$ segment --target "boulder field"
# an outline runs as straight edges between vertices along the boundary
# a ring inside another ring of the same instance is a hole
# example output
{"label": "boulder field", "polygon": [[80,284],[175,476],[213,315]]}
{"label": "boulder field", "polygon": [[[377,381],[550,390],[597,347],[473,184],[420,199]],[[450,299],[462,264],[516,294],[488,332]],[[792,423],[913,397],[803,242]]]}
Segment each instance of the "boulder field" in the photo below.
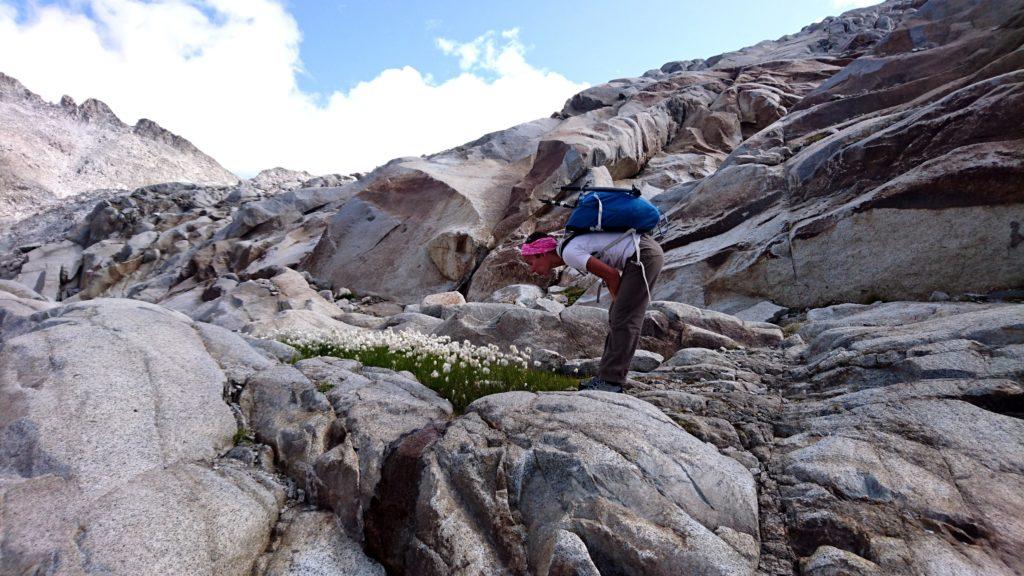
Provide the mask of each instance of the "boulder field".
{"label": "boulder field", "polygon": [[[319,176],[276,168],[237,183],[181,139],[146,124],[134,128],[210,168],[213,179],[84,191],[0,228],[0,575],[47,574],[414,575],[827,575],[1024,575],[1024,136],[1024,4],[1018,1],[891,0],[823,20],[779,39],[702,60],[681,61],[586,89],[553,114],[436,154],[394,160],[368,174]],[[561,229],[568,214],[541,201],[568,199],[562,185],[635,186],[665,214],[665,268],[653,294],[625,392],[508,392],[484,396],[460,410],[412,374],[327,356],[306,357],[279,339],[283,333],[326,334],[344,341],[387,330],[525,350],[536,368],[579,378],[595,371],[607,330],[607,302],[591,279],[567,270],[539,279],[522,263],[516,246],[531,232]],[[49,105],[0,74],[0,114],[27,114],[26,101],[84,129],[129,130],[98,103]]]}
{"label": "boulder field", "polygon": [[[681,574],[1019,574],[1024,567],[1017,552],[1024,543],[1024,470],[1019,457],[1024,449],[1024,304],[943,302],[832,306],[803,313],[782,332],[730,316],[659,302],[646,321],[653,327],[673,307],[672,332],[658,340],[674,354],[631,376],[627,392],[511,392],[482,397],[459,415],[445,399],[407,374],[324,356],[300,360],[288,345],[245,335],[139,300],[104,298],[61,305],[6,283],[0,291],[0,492],[4,573],[108,574]],[[687,339],[697,329],[737,343],[713,348]],[[474,304],[449,304],[441,312],[452,319]],[[513,313],[532,310],[516,304],[492,304]],[[544,334],[548,320],[520,326]]]}

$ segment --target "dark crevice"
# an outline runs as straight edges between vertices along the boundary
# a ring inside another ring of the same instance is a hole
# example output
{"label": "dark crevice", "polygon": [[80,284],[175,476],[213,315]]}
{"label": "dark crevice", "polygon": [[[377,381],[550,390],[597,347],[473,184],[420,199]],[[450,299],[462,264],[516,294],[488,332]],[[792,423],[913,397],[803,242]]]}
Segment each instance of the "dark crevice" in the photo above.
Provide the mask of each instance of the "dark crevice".
{"label": "dark crevice", "polygon": [[382,564],[390,575],[406,574],[416,533],[415,517],[421,477],[425,464],[421,456],[443,435],[444,428],[432,424],[405,435],[386,449],[381,468],[381,476],[364,518],[365,553]]}
{"label": "dark crevice", "polygon": [[1018,419],[1024,419],[1024,387],[1016,390],[992,390],[985,394],[975,395],[967,395],[960,398],[964,401],[988,411]]}

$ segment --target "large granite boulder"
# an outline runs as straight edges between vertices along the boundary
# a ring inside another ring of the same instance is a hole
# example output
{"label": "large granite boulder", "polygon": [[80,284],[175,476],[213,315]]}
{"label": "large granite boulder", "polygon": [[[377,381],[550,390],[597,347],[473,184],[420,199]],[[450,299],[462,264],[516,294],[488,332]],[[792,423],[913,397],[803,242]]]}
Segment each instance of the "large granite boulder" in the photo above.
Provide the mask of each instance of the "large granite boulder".
{"label": "large granite boulder", "polygon": [[448,401],[410,377],[388,370],[362,366],[355,361],[324,357],[301,360],[294,366],[323,390],[336,418],[330,424],[331,445],[316,458],[311,487],[313,500],[334,511],[343,527],[358,541],[362,540],[364,515],[377,491],[381,470],[387,450],[402,437],[425,428],[441,429],[452,416],[452,406]]}
{"label": "large granite boulder", "polygon": [[[148,304],[126,300],[100,300],[54,308],[5,330],[0,351],[0,509],[5,573],[79,574],[101,568],[106,574],[249,574],[253,562],[266,546],[285,492],[270,476],[226,462],[212,467],[210,463],[230,447],[237,423],[223,397],[228,378],[218,360],[208,351],[202,334],[186,316]],[[231,356],[223,346],[216,355],[225,358]],[[266,360],[257,355],[249,357],[257,364]]]}
{"label": "large granite boulder", "polygon": [[[818,327],[815,321],[802,329],[808,338],[807,365],[799,375],[805,378],[808,391],[818,388],[832,389],[838,386],[854,390],[930,378],[1013,378],[1019,376],[1019,363],[1024,360],[1019,346],[1024,342],[1021,329],[1024,319],[1024,306],[941,303],[923,304],[891,303],[873,306]],[[888,321],[879,322],[879,318],[886,316]]]}
{"label": "large granite boulder", "polygon": [[703,309],[683,303],[666,301],[653,301],[651,305],[644,325],[644,335],[672,344],[671,351],[680,347],[727,348],[773,346],[781,342],[783,335],[780,328],[772,324],[753,321],[749,322],[724,313]]}
{"label": "large granite boulder", "polygon": [[239,405],[251,432],[258,441],[271,447],[284,472],[297,481],[301,487],[308,490],[312,478],[313,463],[329,446],[328,428],[335,417],[331,407],[317,386],[294,367],[282,365],[270,367],[255,374],[248,379],[239,400]]}
{"label": "large granite boulder", "polygon": [[[421,574],[754,574],[758,557],[757,493],[751,475],[739,463],[718,453],[715,448],[693,438],[651,405],[627,396],[596,392],[535,394],[516,391],[478,399],[432,443],[424,435],[409,437],[384,466],[382,486],[399,501],[375,501],[367,520],[367,543],[390,571]],[[423,454],[411,469],[409,460],[418,448]]]}
{"label": "large granite boulder", "polygon": [[511,186],[518,180],[525,167],[494,159],[463,159],[457,162],[443,155],[435,159],[399,159],[381,167],[355,185],[355,194],[333,217],[316,248],[304,263],[305,269],[334,286],[343,286],[359,292],[382,292],[383,280],[387,278],[387,295],[405,302],[417,302],[425,295],[452,290],[466,280],[492,243],[491,232],[505,210]]}

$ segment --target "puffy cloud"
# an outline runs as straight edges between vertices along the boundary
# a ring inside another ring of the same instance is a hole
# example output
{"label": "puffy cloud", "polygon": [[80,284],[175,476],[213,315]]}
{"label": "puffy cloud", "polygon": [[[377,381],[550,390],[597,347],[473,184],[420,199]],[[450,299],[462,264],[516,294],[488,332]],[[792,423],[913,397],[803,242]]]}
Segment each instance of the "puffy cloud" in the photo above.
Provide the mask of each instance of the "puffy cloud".
{"label": "puffy cloud", "polygon": [[409,66],[381,71],[376,77],[323,98],[300,91],[295,77],[303,72],[299,51],[301,33],[295,20],[280,3],[270,0],[75,0],[67,4],[38,7],[19,20],[15,8],[0,1],[0,70],[22,81],[30,89],[53,101],[68,93],[79,101],[92,96],[106,102],[129,124],[144,116],[187,138],[235,172],[247,176],[267,167],[282,166],[318,173],[364,171],[395,157],[436,152],[518,123],[549,115],[573,94],[587,86],[529,64],[517,30],[486,33],[468,43],[438,38],[435,45],[442,53],[459,59],[461,74],[442,83]]}

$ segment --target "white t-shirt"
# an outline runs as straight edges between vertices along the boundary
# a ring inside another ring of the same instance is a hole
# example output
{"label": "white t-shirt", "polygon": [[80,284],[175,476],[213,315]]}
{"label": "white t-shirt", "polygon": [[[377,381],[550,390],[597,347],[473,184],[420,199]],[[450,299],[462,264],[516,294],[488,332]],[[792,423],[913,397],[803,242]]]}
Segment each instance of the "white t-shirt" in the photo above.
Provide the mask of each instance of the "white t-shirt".
{"label": "white t-shirt", "polygon": [[615,240],[621,238],[619,242],[607,249],[598,259],[612,268],[622,270],[630,257],[635,253],[633,235],[620,232],[594,232],[580,235],[572,239],[563,249],[561,255],[566,264],[584,273],[589,273],[586,267],[587,262],[592,255],[601,250]]}

